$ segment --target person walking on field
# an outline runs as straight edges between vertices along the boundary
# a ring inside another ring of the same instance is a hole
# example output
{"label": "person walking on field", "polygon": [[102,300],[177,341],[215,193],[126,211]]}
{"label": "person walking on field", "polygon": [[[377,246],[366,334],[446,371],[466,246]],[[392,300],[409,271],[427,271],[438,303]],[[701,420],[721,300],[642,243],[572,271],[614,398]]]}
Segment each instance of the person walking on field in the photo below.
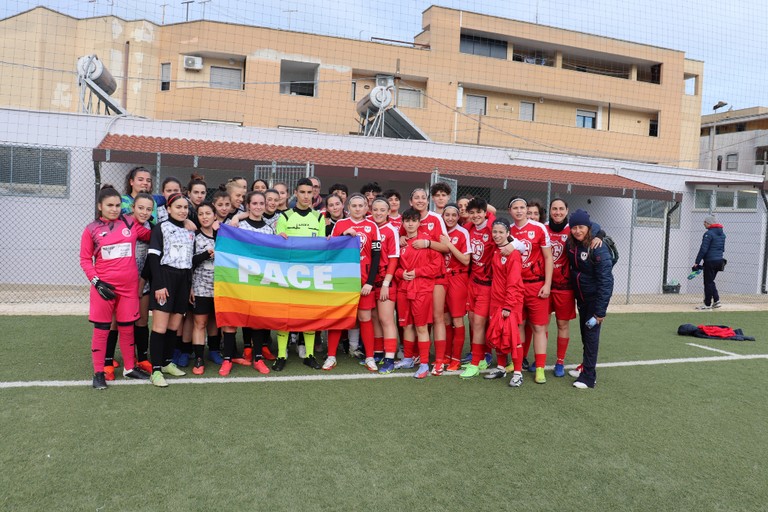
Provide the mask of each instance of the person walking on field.
{"label": "person walking on field", "polygon": [[725,265],[724,253],[726,236],[721,225],[713,214],[704,219],[705,232],[692,269],[696,270],[703,269],[704,289],[705,296],[703,305],[696,306],[696,310],[709,310],[721,307],[720,297],[716,287],[715,280],[718,272],[723,270]]}

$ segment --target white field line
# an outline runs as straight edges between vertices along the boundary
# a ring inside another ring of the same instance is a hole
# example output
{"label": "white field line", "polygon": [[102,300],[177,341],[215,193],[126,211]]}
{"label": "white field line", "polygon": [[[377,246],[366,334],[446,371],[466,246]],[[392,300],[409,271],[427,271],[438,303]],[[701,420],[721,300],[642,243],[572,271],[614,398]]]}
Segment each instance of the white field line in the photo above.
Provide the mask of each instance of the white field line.
{"label": "white field line", "polygon": [[738,356],[738,354],[711,347],[698,344],[694,343],[687,343],[687,345],[707,350],[731,356]]}
{"label": "white field line", "polygon": [[[329,373],[320,373],[311,375],[255,377],[226,377],[170,378],[169,382],[173,385],[180,384],[213,384],[236,383],[265,383],[288,382],[327,381],[372,379],[386,379],[408,377],[412,377],[413,373],[409,371],[405,373],[395,373],[387,375],[381,375],[374,373],[345,374]],[[763,359],[768,360],[768,354],[735,355],[703,357],[631,361],[599,363],[598,368],[645,366],[688,363],[718,362],[727,361]],[[28,381],[0,382],[0,389],[43,387],[70,387],[91,386],[91,380],[60,380],[56,381]],[[111,381],[108,386],[137,385],[148,385],[148,381],[126,380]],[[458,375],[460,372],[451,372],[443,375]],[[576,368],[576,365],[566,365],[567,369]],[[548,366],[544,369],[552,370],[553,366]]]}

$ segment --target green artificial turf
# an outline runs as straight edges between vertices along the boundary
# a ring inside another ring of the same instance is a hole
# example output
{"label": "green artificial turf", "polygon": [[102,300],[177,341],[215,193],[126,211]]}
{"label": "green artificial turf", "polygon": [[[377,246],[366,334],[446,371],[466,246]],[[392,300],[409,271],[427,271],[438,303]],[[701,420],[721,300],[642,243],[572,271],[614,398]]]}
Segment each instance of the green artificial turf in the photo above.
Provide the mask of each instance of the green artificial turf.
{"label": "green artificial turf", "polygon": [[[598,387],[581,392],[569,386],[573,379],[548,377],[547,385],[536,385],[528,372],[522,389],[510,389],[504,381],[462,380],[455,376],[431,377],[421,382],[410,378],[182,385],[157,390],[149,386],[114,386],[100,393],[87,387],[0,389],[3,407],[0,413],[0,508],[4,510],[459,510],[494,508],[504,510],[763,510],[768,499],[768,447],[763,438],[768,415],[763,385],[767,359],[598,368]],[[81,317],[0,317],[0,382],[23,380],[80,380],[89,378],[88,326]],[[768,345],[759,338],[762,313],[726,313],[715,318],[759,337],[757,342],[736,342],[678,337],[675,328],[696,314],[630,314],[610,316],[603,332],[600,361],[609,362],[716,356],[720,354],[685,345],[692,342],[742,354],[768,354]],[[319,374],[302,366],[292,353],[284,375]],[[366,372],[349,358],[342,358],[334,374]],[[567,363],[577,363],[580,342],[576,334]],[[236,366],[231,376],[256,376],[255,370]],[[215,365],[205,375],[215,377]]]}

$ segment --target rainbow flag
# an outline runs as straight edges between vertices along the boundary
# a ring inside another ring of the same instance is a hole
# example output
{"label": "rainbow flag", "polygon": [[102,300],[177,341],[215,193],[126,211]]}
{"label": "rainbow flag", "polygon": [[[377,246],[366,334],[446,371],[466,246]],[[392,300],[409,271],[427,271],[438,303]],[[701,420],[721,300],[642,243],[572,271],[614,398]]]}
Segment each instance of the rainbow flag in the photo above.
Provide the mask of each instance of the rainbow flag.
{"label": "rainbow flag", "polygon": [[359,238],[355,237],[293,237],[286,239],[279,236],[250,232],[222,224],[217,235],[214,262],[214,296],[217,325],[300,332],[334,329],[352,329],[355,325],[361,286]]}

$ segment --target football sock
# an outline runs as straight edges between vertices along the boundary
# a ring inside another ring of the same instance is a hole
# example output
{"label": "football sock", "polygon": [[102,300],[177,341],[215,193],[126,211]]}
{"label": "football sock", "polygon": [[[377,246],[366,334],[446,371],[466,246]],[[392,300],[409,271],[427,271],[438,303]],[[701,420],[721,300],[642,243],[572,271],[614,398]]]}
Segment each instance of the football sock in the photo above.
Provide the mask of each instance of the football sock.
{"label": "football sock", "polygon": [[476,344],[472,343],[471,346],[471,364],[475,366],[479,365],[480,361],[485,357],[485,344]]}
{"label": "football sock", "polygon": [[120,349],[123,357],[123,365],[126,370],[134,369],[135,363],[134,330],[133,324],[128,325],[118,325]]}
{"label": "football sock", "polygon": [[522,372],[522,358],[523,360],[522,344],[517,343],[513,341],[512,354],[513,368],[515,372]]}
{"label": "football sock", "polygon": [[165,333],[159,333],[153,330],[151,333],[149,340],[149,353],[151,362],[153,366],[153,370],[159,371],[164,364],[164,352],[163,348],[165,337]]}
{"label": "football sock", "polygon": [[178,344],[182,343],[181,341],[181,337],[177,336],[175,332],[166,331],[164,336],[163,347],[164,366],[165,366],[173,362],[173,358],[174,346],[179,346]]}
{"label": "football sock", "polygon": [[544,368],[546,364],[546,353],[542,354],[535,354],[535,364],[536,368]]}
{"label": "football sock", "polygon": [[328,339],[328,346],[327,355],[329,356],[336,357],[337,352],[341,337],[342,331],[338,330],[329,330],[327,335]]}
{"label": "football sock", "polygon": [[[105,366],[112,366],[116,348],[118,340],[118,330],[114,330],[110,329],[108,333],[104,362]],[[122,345],[121,347],[121,353],[122,351]]]}
{"label": "football sock", "polygon": [[182,352],[185,352],[186,348],[184,341],[182,336],[174,334],[175,338],[175,348]]}
{"label": "football sock", "polygon": [[497,365],[500,367],[506,367],[508,364],[508,354],[501,354],[497,352]]}
{"label": "football sock", "polygon": [[466,336],[465,328],[463,327],[455,327],[453,332],[454,336],[451,358],[457,360],[461,360]]}
{"label": "football sock", "polygon": [[386,354],[394,354],[397,350],[397,338],[383,338],[383,349]]}
{"label": "football sock", "polygon": [[208,346],[210,351],[220,351],[221,347],[221,337],[220,333],[215,335],[208,335]]}
{"label": "football sock", "polygon": [[254,332],[252,328],[242,327],[243,343],[243,347],[248,348],[253,346],[253,338]]}
{"label": "football sock", "polygon": [[418,347],[419,355],[421,360],[421,364],[429,364],[430,346],[430,341],[418,341]]}
{"label": "football sock", "polygon": [[309,332],[304,332],[304,338],[306,354],[306,357],[314,356],[314,350],[316,333],[313,331]]}
{"label": "football sock", "polygon": [[92,358],[94,373],[102,372],[104,371],[105,359],[104,355],[106,351],[107,341],[109,333],[109,330],[98,329],[94,328],[93,331],[91,347],[92,353]]}
{"label": "football sock", "polygon": [[357,328],[354,329],[349,329],[348,332],[349,343],[350,347],[350,351],[358,350],[360,342],[360,330]]}
{"label": "football sock", "polygon": [[137,358],[138,361],[144,361],[148,359],[149,330],[148,326],[142,326],[134,325],[134,343],[136,348]]}
{"label": "football sock", "polygon": [[557,364],[563,364],[566,354],[569,343],[569,337],[557,337]]}
{"label": "football sock", "polygon": [[236,347],[236,333],[224,332],[223,335],[222,351],[222,355],[225,360],[231,360]]}
{"label": "football sock", "polygon": [[530,324],[526,323],[524,327],[523,353],[523,357],[527,357],[532,341],[532,335],[533,337],[532,330]]}
{"label": "football sock", "polygon": [[365,350],[366,357],[373,357],[374,353],[374,332],[373,323],[370,319],[366,321],[359,321],[360,329],[360,336],[364,346]]}
{"label": "football sock", "polygon": [[202,359],[204,355],[204,350],[205,346],[203,345],[193,345],[193,350],[195,358],[199,358]]}
{"label": "football sock", "polygon": [[289,335],[289,332],[285,331],[278,331],[277,334],[278,354],[278,358],[287,358],[287,351]]}
{"label": "football sock", "polygon": [[444,364],[445,362],[446,348],[447,344],[446,340],[435,340],[435,364]]}
{"label": "football sock", "polygon": [[373,346],[374,344],[374,353],[379,353],[384,352],[384,338],[380,336],[375,336]]}
{"label": "football sock", "polygon": [[[445,327],[446,331],[446,346],[444,352],[444,362],[448,362],[450,359],[453,349],[452,351],[454,336],[454,328],[451,323],[447,323]],[[436,349],[437,352],[437,346]]]}
{"label": "football sock", "polygon": [[403,352],[404,358],[412,358],[415,356],[416,348],[416,342],[412,340],[404,339],[403,342]]}

